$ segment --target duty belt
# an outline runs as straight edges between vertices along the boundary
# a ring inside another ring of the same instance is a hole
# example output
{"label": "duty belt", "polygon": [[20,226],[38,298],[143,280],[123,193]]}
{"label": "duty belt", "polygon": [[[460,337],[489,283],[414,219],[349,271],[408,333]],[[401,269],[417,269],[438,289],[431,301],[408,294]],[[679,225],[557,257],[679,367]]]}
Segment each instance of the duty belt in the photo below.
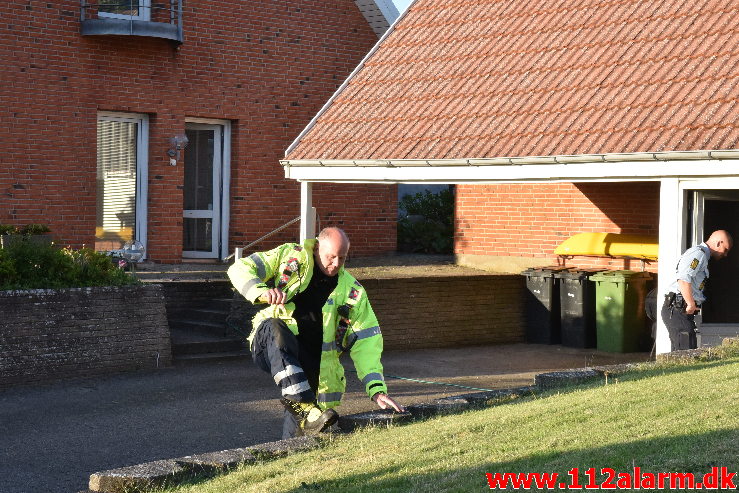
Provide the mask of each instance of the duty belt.
{"label": "duty belt", "polygon": [[[680,293],[669,292],[669,293],[665,295],[665,301],[667,305],[676,308],[683,310],[687,307],[687,303],[685,301],[683,297]],[[701,304],[697,303],[695,304],[699,309],[701,306]]]}

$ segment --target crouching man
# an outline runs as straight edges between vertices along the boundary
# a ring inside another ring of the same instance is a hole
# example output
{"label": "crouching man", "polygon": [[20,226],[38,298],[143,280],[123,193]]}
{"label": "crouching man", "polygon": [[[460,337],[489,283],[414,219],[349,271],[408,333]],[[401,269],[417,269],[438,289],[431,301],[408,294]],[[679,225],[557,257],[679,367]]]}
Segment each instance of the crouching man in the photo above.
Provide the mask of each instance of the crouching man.
{"label": "crouching man", "polygon": [[252,358],[259,368],[270,373],[282,394],[280,401],[286,410],[282,438],[324,431],[338,420],[338,415],[334,409],[339,405],[345,389],[344,371],[339,359],[341,352],[348,351],[369,397],[382,409],[391,408],[401,413],[405,409],[388,395],[380,361],[383,345],[379,325],[363,287],[343,267],[350,246],[348,237],[340,228],[326,228],[314,239],[306,240],[302,245],[288,243],[266,252],[259,252],[238,260],[228,270],[229,278],[236,289],[250,302],[268,304],[253,319],[254,329],[249,337]]}

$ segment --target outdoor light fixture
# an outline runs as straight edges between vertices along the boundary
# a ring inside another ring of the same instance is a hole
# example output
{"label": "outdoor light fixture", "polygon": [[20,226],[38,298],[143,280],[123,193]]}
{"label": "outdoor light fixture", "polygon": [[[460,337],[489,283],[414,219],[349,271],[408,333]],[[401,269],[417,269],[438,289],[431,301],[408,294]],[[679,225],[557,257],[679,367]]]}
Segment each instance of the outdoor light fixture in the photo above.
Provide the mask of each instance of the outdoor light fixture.
{"label": "outdoor light fixture", "polygon": [[131,266],[132,274],[136,278],[136,264],[141,261],[144,257],[146,249],[140,241],[134,240],[126,242],[121,252],[122,257],[128,261]]}
{"label": "outdoor light fixture", "polygon": [[178,134],[170,139],[170,147],[167,153],[170,158],[170,165],[176,165],[176,161],[180,159],[180,151],[188,146],[189,140],[185,134]]}

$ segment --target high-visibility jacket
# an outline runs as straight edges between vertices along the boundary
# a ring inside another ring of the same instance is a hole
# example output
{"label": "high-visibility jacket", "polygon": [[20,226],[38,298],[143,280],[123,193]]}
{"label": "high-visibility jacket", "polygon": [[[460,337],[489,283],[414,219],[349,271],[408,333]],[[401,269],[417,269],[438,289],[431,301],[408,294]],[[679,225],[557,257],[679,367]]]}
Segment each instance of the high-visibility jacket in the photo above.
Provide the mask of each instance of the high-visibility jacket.
{"label": "high-visibility jacket", "polygon": [[[364,383],[367,394],[371,397],[378,392],[387,392],[380,360],[383,347],[383,340],[377,319],[361,284],[342,267],[338,274],[338,283],[322,308],[323,320],[323,339],[317,394],[317,404],[324,409],[338,406],[346,386],[344,370],[339,360],[340,353],[348,351],[354,363],[359,379]],[[285,244],[266,252],[259,252],[238,260],[228,269],[228,275],[236,289],[250,302],[258,303],[260,296],[273,287],[279,287],[288,296],[284,308],[278,305],[269,305],[256,314],[253,320],[253,329],[248,339],[251,344],[257,328],[262,321],[268,318],[278,318],[284,321],[294,334],[298,335],[298,325],[293,316],[295,305],[289,300],[307,288],[313,273],[315,239],[308,239],[301,245],[292,243]]]}

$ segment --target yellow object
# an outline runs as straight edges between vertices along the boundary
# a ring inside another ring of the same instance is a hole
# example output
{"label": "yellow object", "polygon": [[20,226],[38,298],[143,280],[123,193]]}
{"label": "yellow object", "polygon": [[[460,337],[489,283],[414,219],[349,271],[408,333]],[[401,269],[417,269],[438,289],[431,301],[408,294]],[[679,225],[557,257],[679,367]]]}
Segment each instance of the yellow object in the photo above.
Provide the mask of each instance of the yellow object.
{"label": "yellow object", "polygon": [[594,256],[611,257],[632,258],[646,260],[658,260],[658,237],[654,236],[607,233],[580,233],[569,238],[563,242],[555,249],[554,254],[562,256]]}

